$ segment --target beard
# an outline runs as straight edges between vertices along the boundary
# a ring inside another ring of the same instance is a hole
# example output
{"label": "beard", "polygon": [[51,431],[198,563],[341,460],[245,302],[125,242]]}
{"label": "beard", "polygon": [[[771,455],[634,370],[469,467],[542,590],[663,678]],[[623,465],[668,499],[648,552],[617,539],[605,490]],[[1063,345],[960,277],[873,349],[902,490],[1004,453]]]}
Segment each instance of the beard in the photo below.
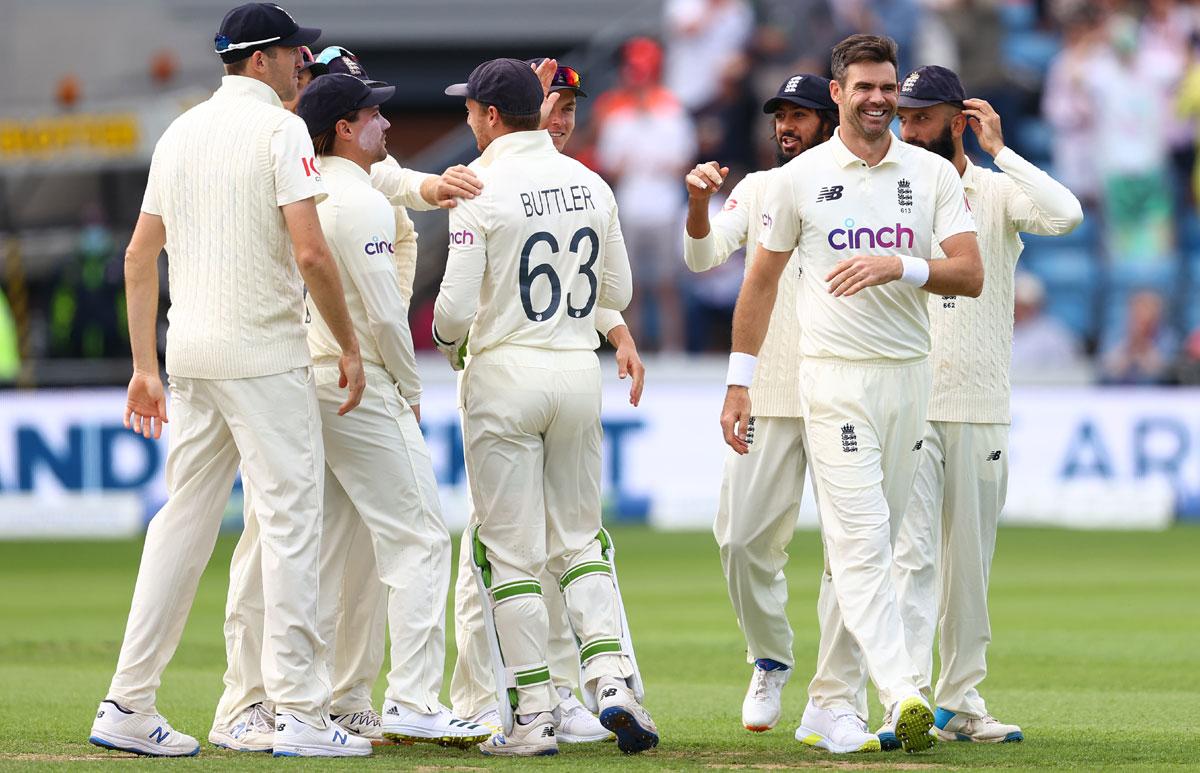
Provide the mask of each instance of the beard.
{"label": "beard", "polygon": [[940,135],[929,142],[911,141],[910,144],[920,147],[953,162],[955,155],[955,149],[952,132],[948,122]]}
{"label": "beard", "polygon": [[[793,133],[789,132],[785,132],[775,138],[775,154],[776,166],[782,166],[805,150],[804,149],[799,137]],[[792,152],[785,151],[779,140],[783,137],[788,137],[797,140],[796,150]]]}

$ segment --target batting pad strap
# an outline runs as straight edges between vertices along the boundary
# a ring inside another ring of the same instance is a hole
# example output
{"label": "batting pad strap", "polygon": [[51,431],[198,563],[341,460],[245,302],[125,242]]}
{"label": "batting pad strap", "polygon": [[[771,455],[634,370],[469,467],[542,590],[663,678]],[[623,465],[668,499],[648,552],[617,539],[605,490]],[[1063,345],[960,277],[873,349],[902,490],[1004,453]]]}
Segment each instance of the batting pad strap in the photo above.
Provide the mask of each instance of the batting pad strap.
{"label": "batting pad strap", "polygon": [[560,578],[560,589],[565,591],[566,588],[575,581],[590,574],[611,574],[611,567],[607,562],[601,561],[588,561],[574,566],[568,569]]}
{"label": "batting pad strap", "polygon": [[621,653],[623,649],[619,638],[599,638],[590,641],[580,647],[580,658],[581,664],[584,664],[593,658],[599,655],[606,654]]}
{"label": "batting pad strap", "polygon": [[522,578],[499,584],[490,590],[494,604],[522,596],[542,596],[542,589],[540,584],[535,578]]}
{"label": "batting pad strap", "polygon": [[544,683],[549,683],[551,679],[550,673],[547,663],[543,662],[523,665],[506,668],[507,687],[511,688],[518,687],[526,687]]}

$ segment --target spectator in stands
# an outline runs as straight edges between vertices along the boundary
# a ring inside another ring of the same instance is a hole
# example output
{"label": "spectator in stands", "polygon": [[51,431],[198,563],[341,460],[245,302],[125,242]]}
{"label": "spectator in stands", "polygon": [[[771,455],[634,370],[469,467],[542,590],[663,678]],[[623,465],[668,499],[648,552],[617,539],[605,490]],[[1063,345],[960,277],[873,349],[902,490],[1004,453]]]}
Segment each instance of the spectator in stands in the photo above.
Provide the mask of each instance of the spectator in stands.
{"label": "spectator in stands", "polygon": [[666,62],[664,84],[680,101],[687,110],[695,114],[715,99],[721,79],[743,54],[750,41],[754,26],[754,14],[747,0],[667,0],[664,7],[664,42]]}
{"label": "spectator in stands", "polygon": [[602,173],[612,181],[621,214],[621,223],[634,274],[635,300],[625,312],[630,328],[642,336],[651,330],[641,323],[651,307],[657,318],[657,335],[653,335],[660,349],[679,351],[683,345],[683,314],[678,285],[684,270],[679,233],[686,192],[678,181],[696,156],[696,137],[692,120],[676,96],[661,84],[662,51],[658,45],[645,37],[630,40],[624,48],[619,85],[598,98],[595,113],[598,126],[596,159]]}
{"label": "spectator in stands", "polygon": [[1105,348],[1102,357],[1102,382],[1110,384],[1158,384],[1167,382],[1178,346],[1177,336],[1163,321],[1164,304],[1161,295],[1151,290],[1143,290],[1132,295],[1129,302],[1126,332],[1120,339]]}
{"label": "spectator in stands", "polygon": [[1170,254],[1174,242],[1172,220],[1173,200],[1168,171],[1169,150],[1168,129],[1177,74],[1159,68],[1153,58],[1138,46],[1139,25],[1132,17],[1121,15],[1110,18],[1108,44],[1086,68],[1084,81],[1096,134],[1096,153],[1093,159],[1100,175],[1105,224],[1105,237],[1110,257],[1118,263],[1144,264],[1162,260]]}
{"label": "spectator in stands", "polygon": [[51,300],[49,323],[52,355],[60,357],[96,359],[117,357],[128,354],[129,349],[125,316],[125,298],[123,284],[123,261],[99,205],[93,204],[85,209],[76,252],[62,270]]}
{"label": "spectator in stands", "polygon": [[1187,338],[1175,366],[1175,379],[1178,384],[1189,386],[1200,386],[1200,328],[1196,328]]}
{"label": "spectator in stands", "polygon": [[1081,346],[1078,337],[1067,327],[1044,311],[1045,290],[1041,281],[1030,273],[1018,271],[1014,278],[1014,321],[1011,369],[1014,374],[1034,374],[1048,370],[1066,370],[1081,366]]}
{"label": "spectator in stands", "polygon": [[1050,64],[1043,89],[1042,114],[1055,132],[1052,148],[1055,176],[1089,208],[1099,202],[1099,183],[1096,171],[1096,112],[1085,85],[1087,74],[1103,43],[1105,15],[1091,4],[1078,4],[1061,14],[1063,29],[1063,48]]}

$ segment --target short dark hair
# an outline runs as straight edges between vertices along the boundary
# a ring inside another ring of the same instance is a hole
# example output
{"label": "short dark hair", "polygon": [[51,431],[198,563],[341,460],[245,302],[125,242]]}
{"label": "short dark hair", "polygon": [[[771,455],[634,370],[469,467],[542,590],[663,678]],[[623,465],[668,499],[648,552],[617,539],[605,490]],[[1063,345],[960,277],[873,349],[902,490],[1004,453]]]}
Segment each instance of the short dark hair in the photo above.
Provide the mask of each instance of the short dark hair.
{"label": "short dark hair", "polygon": [[248,56],[231,63],[226,63],[224,66],[226,74],[233,75],[240,75],[245,73],[249,66],[249,64],[254,52],[260,50],[269,58],[273,59],[277,57],[279,48],[277,45],[253,49]]}
{"label": "short dark hair", "polygon": [[355,110],[338,117],[331,126],[312,138],[314,150],[317,156],[330,155],[334,149],[334,142],[336,138],[336,126],[342,119],[352,123],[357,121],[360,110]]}
{"label": "short dark hair", "polygon": [[896,42],[891,37],[865,34],[855,34],[843,40],[833,48],[831,60],[831,72],[834,79],[844,86],[849,65],[861,62],[882,63],[890,63],[898,70],[898,50]]}
{"label": "short dark hair", "polygon": [[526,115],[514,115],[501,112],[500,115],[501,120],[506,127],[515,131],[534,131],[539,128],[541,121],[541,117],[539,113],[535,113]]}

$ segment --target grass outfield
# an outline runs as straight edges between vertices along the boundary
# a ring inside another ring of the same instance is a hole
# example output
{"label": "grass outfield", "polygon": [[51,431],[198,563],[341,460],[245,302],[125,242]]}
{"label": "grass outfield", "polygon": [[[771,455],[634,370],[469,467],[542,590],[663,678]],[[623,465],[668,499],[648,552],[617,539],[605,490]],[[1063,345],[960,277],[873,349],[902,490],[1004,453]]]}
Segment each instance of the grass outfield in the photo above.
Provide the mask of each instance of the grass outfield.
{"label": "grass outfield", "polygon": [[[667,534],[638,529],[615,529],[621,578],[649,696],[648,703],[664,738],[657,751],[626,759],[611,744],[566,747],[559,757],[527,761],[490,760],[472,752],[419,747],[386,747],[369,760],[285,761],[218,750],[204,742],[199,758],[171,761],[127,760],[120,765],[167,765],[173,769],[285,768],[405,768],[465,770],[520,766],[547,770],[574,769],[998,768],[1183,770],[1200,766],[1200,528],[1178,527],[1164,533],[1096,533],[1006,528],[999,539],[992,590],[993,644],[984,692],[995,715],[1023,726],[1027,741],[999,746],[940,744],[924,754],[855,755],[833,758],[793,741],[816,648],[815,595],[820,555],[815,533],[801,533],[795,538],[790,572],[798,673],[785,692],[785,719],[773,732],[752,735],[739,727],[740,702],[750,673],[709,534]],[[122,755],[104,752],[85,742],[92,716],[114,668],[140,552],[141,542],[109,543],[0,543],[0,770],[72,763],[73,768],[108,767]],[[224,653],[221,632],[225,572],[234,541],[223,537],[203,581],[184,638],[159,694],[159,709],[181,730],[205,738],[221,688]],[[882,715],[875,703],[872,726]]]}

